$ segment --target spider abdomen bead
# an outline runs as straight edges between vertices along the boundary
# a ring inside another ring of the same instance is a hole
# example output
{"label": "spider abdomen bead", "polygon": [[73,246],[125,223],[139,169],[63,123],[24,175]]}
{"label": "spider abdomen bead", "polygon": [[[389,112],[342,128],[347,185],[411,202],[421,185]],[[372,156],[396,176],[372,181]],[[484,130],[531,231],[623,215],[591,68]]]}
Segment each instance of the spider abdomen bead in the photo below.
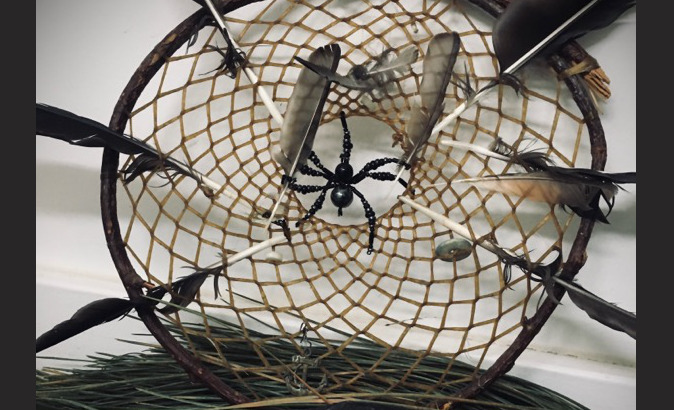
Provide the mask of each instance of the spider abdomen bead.
{"label": "spider abdomen bead", "polygon": [[345,208],[349,206],[353,201],[353,194],[349,186],[338,186],[333,189],[330,195],[331,200],[334,205],[339,208]]}

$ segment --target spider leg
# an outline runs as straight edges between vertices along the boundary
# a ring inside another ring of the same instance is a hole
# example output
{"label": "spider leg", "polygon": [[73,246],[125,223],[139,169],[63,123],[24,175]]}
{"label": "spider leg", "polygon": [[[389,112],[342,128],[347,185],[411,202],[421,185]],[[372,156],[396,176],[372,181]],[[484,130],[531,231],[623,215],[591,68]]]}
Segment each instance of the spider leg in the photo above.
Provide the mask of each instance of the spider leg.
{"label": "spider leg", "polygon": [[[387,181],[393,181],[396,176],[389,172],[371,172],[366,175],[376,180]],[[406,190],[408,187],[408,183],[401,178],[398,178],[397,180]],[[409,190],[412,195],[415,195],[415,191],[413,188]]]}
{"label": "spider leg", "polygon": [[296,222],[295,226],[299,227],[301,223],[307,220],[313,216],[317,212],[321,209],[325,200],[326,195],[327,191],[336,185],[332,183],[329,183],[324,186],[313,186],[295,185],[306,191],[297,191],[301,193],[305,193],[316,192],[321,191],[321,193],[309,210],[300,220]]}
{"label": "spider leg", "polygon": [[344,134],[343,139],[343,149],[342,154],[340,154],[341,163],[345,164],[349,164],[351,149],[354,147],[351,141],[351,137],[350,132],[347,125],[346,119],[346,115],[344,111],[340,111],[340,118],[342,125]]}
{"label": "spider leg", "polygon": [[[328,169],[324,166],[322,164],[317,156],[314,151],[311,151],[308,159],[317,167],[324,173],[319,175],[313,174],[306,174],[304,175],[321,176],[329,180],[334,176],[333,172]],[[303,168],[307,168],[315,172],[306,164],[301,167]],[[299,170],[302,172],[302,169]]]}
{"label": "spider leg", "polygon": [[289,186],[292,190],[302,194],[312,193],[321,191],[325,189],[329,189],[328,186],[333,187],[329,182],[327,185],[305,185],[295,183],[294,178],[290,181]]}
{"label": "spider leg", "polygon": [[[353,176],[354,183],[359,182],[366,177],[369,172],[377,169],[388,164],[395,163],[400,164],[402,161],[398,158],[386,157],[373,160],[369,162],[362,168],[360,172]],[[410,165],[406,163],[402,163],[401,165],[405,167],[406,169],[410,169]]]}
{"label": "spider leg", "polygon": [[304,164],[298,168],[298,170],[301,174],[309,176],[320,177],[330,180],[331,176],[324,173],[323,171],[317,170],[311,167],[306,164]]}
{"label": "spider leg", "polygon": [[[385,181],[394,181],[396,176],[388,172],[370,172],[387,164],[396,163],[400,164],[400,159],[391,157],[386,157],[384,158],[376,159],[367,163],[360,172],[357,173],[352,179],[351,183],[356,184],[368,177],[378,180]],[[407,182],[398,177],[398,182],[406,189],[408,186]],[[410,165],[404,162],[403,165],[406,169],[410,169]]]}
{"label": "spider leg", "polygon": [[[301,174],[309,176],[320,177],[327,179],[328,181],[332,180],[333,174],[329,170],[325,169],[323,171],[312,168],[308,164],[303,164],[297,169]],[[282,184],[291,183],[296,186],[308,186],[306,185],[296,184],[296,178],[283,175],[282,178]],[[312,192],[318,192],[316,191],[309,191]]]}
{"label": "spider leg", "polygon": [[[376,180],[383,181],[392,181],[396,179],[396,175],[393,174],[389,172],[368,172],[365,176]],[[398,182],[405,188],[409,187],[408,186],[407,182],[403,180],[400,178],[398,178]]]}
{"label": "spider leg", "polygon": [[374,211],[362,193],[352,186],[350,186],[353,193],[360,199],[365,211],[365,215],[368,221],[369,229],[369,237],[367,255],[371,254],[373,251],[373,245],[375,232],[376,218]]}

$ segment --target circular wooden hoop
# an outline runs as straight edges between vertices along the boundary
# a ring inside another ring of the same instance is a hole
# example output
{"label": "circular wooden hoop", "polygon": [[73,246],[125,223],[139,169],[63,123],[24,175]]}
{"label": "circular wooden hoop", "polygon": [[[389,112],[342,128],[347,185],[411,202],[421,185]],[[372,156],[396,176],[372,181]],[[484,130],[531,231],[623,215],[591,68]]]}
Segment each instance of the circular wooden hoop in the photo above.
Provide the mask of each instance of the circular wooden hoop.
{"label": "circular wooden hoop", "polygon": [[[248,397],[233,389],[206,368],[170,334],[155,314],[153,308],[143,305],[142,287],[145,280],[135,272],[127,254],[118,219],[116,202],[119,160],[119,153],[105,148],[101,168],[101,191],[100,196],[102,217],[107,244],[117,271],[131,301],[137,304],[136,310],[140,318],[151,333],[164,348],[189,375],[203,384],[231,404],[239,404],[251,401]],[[169,33],[147,56],[130,79],[115,107],[109,126],[115,131],[124,132],[129,115],[143,90],[164,63],[166,56],[170,56],[188,40],[196,28],[203,28],[208,10],[201,9],[185,20]],[[459,393],[460,398],[472,398],[512,368],[516,360],[537,334],[556,308],[556,303],[547,298],[533,316],[527,320],[519,334],[511,345],[490,368],[475,378],[471,384]],[[591,148],[592,169],[603,170],[606,162],[606,143],[603,129],[587,85],[577,74],[564,80],[582,114],[589,132]],[[593,221],[583,218],[579,227],[563,269],[562,276],[571,280],[585,264],[585,253],[594,225]],[[587,54],[576,42],[570,42],[548,60],[551,67],[558,73],[567,69],[579,57]],[[469,0],[475,5],[494,17],[500,15],[510,0]],[[241,7],[262,0],[232,0],[218,2],[221,13],[225,14]],[[558,301],[565,293],[563,288],[557,287],[554,292]]]}

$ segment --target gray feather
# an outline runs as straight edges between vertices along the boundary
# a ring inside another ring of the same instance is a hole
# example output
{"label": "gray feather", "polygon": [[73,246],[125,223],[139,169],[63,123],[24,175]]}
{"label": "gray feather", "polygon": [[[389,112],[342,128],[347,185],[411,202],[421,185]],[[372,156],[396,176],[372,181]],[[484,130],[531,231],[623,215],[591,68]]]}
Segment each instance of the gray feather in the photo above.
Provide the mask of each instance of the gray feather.
{"label": "gray feather", "polygon": [[[312,149],[316,132],[321,119],[324,105],[329,91],[330,81],[324,77],[314,72],[310,68],[303,67],[299,75],[288,102],[281,131],[279,145],[274,147],[272,155],[289,177],[293,173],[296,167],[305,164]],[[341,55],[341,50],[337,44],[331,45],[322,47],[312,52],[307,61],[317,66],[325,68],[334,74]]]}
{"label": "gray feather", "polygon": [[445,98],[446,91],[451,78],[460,47],[460,36],[455,32],[443,33],[434,36],[428,44],[427,52],[423,61],[423,76],[419,88],[422,106],[433,113],[441,106]]}
{"label": "gray feather", "polygon": [[575,283],[569,282],[555,275],[560,272],[562,265],[562,257],[561,248],[556,248],[558,255],[556,259],[547,265],[543,264],[539,264],[528,271],[533,275],[537,277],[532,279],[543,283],[549,298],[556,303],[560,303],[554,293],[554,285],[557,284],[564,287],[573,303],[579,308],[586,312],[591,318],[615,330],[625,332],[636,340],[636,315],[606,301]]}
{"label": "gray feather", "polygon": [[443,111],[446,92],[451,78],[460,47],[460,38],[456,32],[438,34],[433,37],[429,43],[423,62],[422,80],[419,87],[419,92],[421,99],[421,107],[413,107],[405,132],[406,136],[403,145],[405,153],[406,162],[410,164],[414,163],[418,153],[427,142],[435,125]]}

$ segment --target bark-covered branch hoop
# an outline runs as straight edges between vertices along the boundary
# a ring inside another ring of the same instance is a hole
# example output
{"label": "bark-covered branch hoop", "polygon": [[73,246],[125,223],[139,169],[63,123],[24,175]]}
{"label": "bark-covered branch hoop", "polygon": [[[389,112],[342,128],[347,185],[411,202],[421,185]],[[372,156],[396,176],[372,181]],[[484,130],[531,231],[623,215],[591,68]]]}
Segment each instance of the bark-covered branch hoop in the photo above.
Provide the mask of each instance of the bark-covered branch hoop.
{"label": "bark-covered branch hoop", "polygon": [[[345,208],[343,217],[327,205],[297,229],[293,227],[316,199],[290,192],[281,208],[288,225],[274,224],[265,230],[265,211],[272,207],[281,188],[283,171],[270,155],[281,130],[245,76],[232,78],[218,68],[226,42],[201,10],[178,25],[142,62],[118,101],[109,126],[149,142],[166,154],[184,161],[235,195],[205,190],[189,178],[148,173],[125,185],[119,179],[120,162],[118,154],[106,149],[102,165],[101,206],[108,247],[131,300],[141,300],[143,283],[167,284],[191,272],[184,268],[207,267],[275,235],[289,235],[291,239],[226,268],[218,280],[219,296],[208,279],[190,308],[203,315],[181,312],[164,318],[180,328],[186,343],[176,341],[151,309],[137,311],[148,328],[184,369],[232,404],[258,399],[250,387],[238,390],[209,373],[207,365],[230,367],[232,379],[243,383],[251,369],[231,368],[227,358],[227,341],[218,338],[217,323],[207,320],[207,314],[238,324],[269,379],[283,381],[291,364],[278,363],[264,352],[264,343],[286,343],[301,356],[307,351],[300,341],[303,328],[322,351],[322,364],[334,360],[352,364],[351,372],[332,372],[328,365],[319,368],[327,383],[306,392],[319,395],[345,391],[370,378],[388,381],[391,392],[408,387],[417,365],[390,374],[392,356],[402,354],[422,360],[430,356],[471,361],[482,371],[491,357],[498,361],[457,396],[470,398],[507,371],[556,308],[550,300],[537,305],[543,288],[518,269],[509,270],[501,258],[473,244],[468,257],[448,261],[435,254],[439,245],[457,235],[396,199],[403,189],[398,183],[373,180],[361,189],[376,210],[377,226],[373,254],[367,254],[369,227],[360,207]],[[429,142],[407,178],[416,200],[466,226],[475,238],[487,238],[535,263],[549,261],[560,247],[564,255],[564,276],[573,277],[581,268],[594,223],[554,207],[452,184],[455,179],[503,173],[509,165],[439,144],[441,137],[487,146],[499,137],[514,146],[540,148],[561,165],[604,169],[606,147],[601,123],[585,82],[577,75],[558,81],[555,72],[562,72],[574,63],[567,57],[583,55],[577,44],[571,44],[545,63],[533,63],[520,73],[521,93],[504,84]],[[390,49],[396,52],[416,45],[422,57],[432,36],[443,31],[456,31],[463,41],[454,72],[477,88],[495,78],[499,70],[490,45],[490,27],[505,2],[476,0],[469,3],[450,1],[425,2],[241,1],[221,2],[231,33],[260,82],[282,113],[302,66],[293,59],[336,41],[343,51],[338,71],[342,74]],[[397,76],[386,93],[363,93],[333,84],[314,145],[324,165],[332,170],[341,153],[342,133],[338,113],[345,110],[353,144],[351,161],[363,160],[356,168],[376,157],[402,155],[401,140],[422,77],[419,64]],[[386,349],[384,355],[366,366],[354,359],[348,347],[355,338],[368,338]],[[447,87],[446,114],[466,96],[457,81]],[[440,389],[453,367],[450,359],[427,390]],[[207,338],[215,348],[208,354],[191,348],[190,340]],[[186,324],[193,320],[205,325],[207,333],[196,333]],[[252,340],[245,329],[267,332],[268,338]],[[118,207],[132,210],[129,221],[118,218]]]}

